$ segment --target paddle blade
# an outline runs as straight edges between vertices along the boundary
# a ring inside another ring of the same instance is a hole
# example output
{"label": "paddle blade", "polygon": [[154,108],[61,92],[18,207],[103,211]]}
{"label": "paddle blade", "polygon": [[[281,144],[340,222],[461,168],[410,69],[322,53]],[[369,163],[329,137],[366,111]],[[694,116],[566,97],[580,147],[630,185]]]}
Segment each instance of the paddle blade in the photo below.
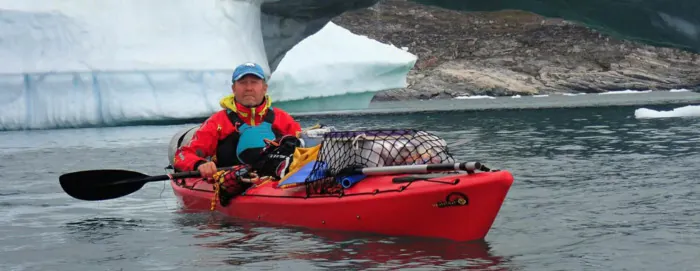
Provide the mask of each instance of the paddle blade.
{"label": "paddle blade", "polygon": [[59,177],[60,184],[64,191],[69,195],[77,199],[89,201],[107,200],[125,196],[137,191],[147,182],[143,179],[150,176],[138,172],[123,170],[105,169],[107,170],[91,170],[75,172],[64,174]]}

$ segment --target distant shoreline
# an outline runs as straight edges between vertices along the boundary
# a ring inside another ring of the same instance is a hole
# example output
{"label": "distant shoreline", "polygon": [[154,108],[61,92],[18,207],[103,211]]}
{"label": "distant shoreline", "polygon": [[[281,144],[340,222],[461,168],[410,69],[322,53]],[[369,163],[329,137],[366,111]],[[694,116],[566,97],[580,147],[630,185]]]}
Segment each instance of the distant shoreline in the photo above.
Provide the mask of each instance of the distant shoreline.
{"label": "distant shoreline", "polygon": [[421,100],[387,101],[373,101],[368,108],[360,110],[350,110],[319,112],[290,113],[293,117],[309,118],[316,117],[339,116],[384,115],[470,111],[507,110],[530,110],[560,108],[614,107],[623,107],[636,106],[641,107],[660,106],[673,108],[688,105],[700,105],[700,94],[688,91],[684,92],[653,91],[625,94],[594,94],[576,95],[554,94],[542,94],[547,96],[524,96],[517,98],[503,96],[499,97],[480,99],[443,99]]}
{"label": "distant shoreline", "polygon": [[[358,110],[350,110],[318,112],[291,113],[292,117],[306,119],[317,117],[344,116],[365,116],[411,114],[420,113],[456,112],[473,111],[506,110],[531,110],[565,108],[616,107],[658,107],[675,108],[688,105],[700,105],[700,94],[688,91],[684,92],[652,91],[626,94],[589,94],[581,95],[549,94],[545,97],[523,96],[519,98],[507,97],[495,97],[491,99],[475,99],[471,100],[447,99],[388,101],[376,101],[371,103],[369,108]],[[627,112],[627,114],[634,114],[634,112]]]}

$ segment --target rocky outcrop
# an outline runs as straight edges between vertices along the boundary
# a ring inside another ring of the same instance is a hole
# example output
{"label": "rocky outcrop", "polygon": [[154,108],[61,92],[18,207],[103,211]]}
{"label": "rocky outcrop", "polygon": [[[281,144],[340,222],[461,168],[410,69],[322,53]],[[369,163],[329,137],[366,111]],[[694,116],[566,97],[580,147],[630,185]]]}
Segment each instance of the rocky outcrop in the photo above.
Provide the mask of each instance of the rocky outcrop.
{"label": "rocky outcrop", "polygon": [[607,36],[582,26],[556,19],[549,19],[530,13],[518,11],[483,12],[460,12],[421,5],[401,0],[386,0],[368,9],[346,13],[332,21],[355,33],[400,47],[406,47],[419,58],[414,68],[408,75],[408,88],[383,91],[375,95],[375,100],[398,100],[448,98],[467,95],[489,95],[493,96],[585,92],[589,93],[628,89],[663,90],[678,88],[694,88],[700,84],[700,55],[674,49],[648,46]]}

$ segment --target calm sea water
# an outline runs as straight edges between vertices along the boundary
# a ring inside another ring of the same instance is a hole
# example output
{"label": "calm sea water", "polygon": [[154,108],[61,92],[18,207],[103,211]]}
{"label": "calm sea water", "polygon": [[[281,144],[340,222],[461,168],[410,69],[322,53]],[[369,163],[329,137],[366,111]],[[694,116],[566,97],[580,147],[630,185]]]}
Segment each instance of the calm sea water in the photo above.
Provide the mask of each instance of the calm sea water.
{"label": "calm sea water", "polygon": [[[485,110],[362,116],[302,117],[304,126],[320,122],[348,129],[397,127],[425,129],[437,133],[450,142],[462,142],[451,149],[461,161],[480,161],[493,168],[510,170],[515,177],[515,182],[486,240],[466,243],[316,231],[264,225],[229,219],[211,213],[187,214],[179,212],[171,188],[164,182],[150,183],[138,192],[123,198],[100,202],[80,202],[64,194],[58,183],[59,174],[83,169],[122,168],[160,175],[167,164],[167,144],[172,134],[188,125],[126,127],[6,132],[0,133],[0,238],[0,270],[238,270],[318,270],[322,269],[359,270],[407,269],[424,270],[700,270],[700,185],[700,118],[634,119],[634,112],[640,105],[514,110]],[[530,107],[551,102],[544,98],[527,103]],[[652,108],[669,109],[683,105],[661,105]],[[458,102],[444,101],[443,106]]]}

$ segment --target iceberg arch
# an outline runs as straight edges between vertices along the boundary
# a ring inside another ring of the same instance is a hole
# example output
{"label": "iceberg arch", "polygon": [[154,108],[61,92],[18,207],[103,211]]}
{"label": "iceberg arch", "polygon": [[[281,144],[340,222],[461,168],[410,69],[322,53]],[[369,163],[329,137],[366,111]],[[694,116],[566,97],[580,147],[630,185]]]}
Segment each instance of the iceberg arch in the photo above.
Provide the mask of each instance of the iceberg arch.
{"label": "iceberg arch", "polygon": [[[340,104],[338,100],[353,99],[343,109],[359,109],[367,106],[375,91],[405,86],[405,76],[417,59],[412,54],[347,32],[328,21],[346,11],[371,7],[379,0],[112,0],[92,1],[70,0],[0,0],[0,130],[57,128],[111,125],[136,121],[156,121],[204,117],[217,109],[218,98],[228,93],[229,72],[238,63],[253,61],[262,64],[268,74],[272,74],[271,91],[278,101],[289,101],[294,109],[326,111]],[[492,11],[506,9],[518,9],[579,22],[624,39],[700,52],[700,2],[693,0],[595,0],[587,1],[565,0],[505,0],[501,1],[425,0],[407,0],[455,10],[472,11]],[[335,42],[318,39],[313,43],[301,42],[316,35],[333,37]],[[345,38],[358,43],[349,45]],[[327,103],[317,101],[330,97]]]}

